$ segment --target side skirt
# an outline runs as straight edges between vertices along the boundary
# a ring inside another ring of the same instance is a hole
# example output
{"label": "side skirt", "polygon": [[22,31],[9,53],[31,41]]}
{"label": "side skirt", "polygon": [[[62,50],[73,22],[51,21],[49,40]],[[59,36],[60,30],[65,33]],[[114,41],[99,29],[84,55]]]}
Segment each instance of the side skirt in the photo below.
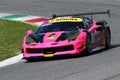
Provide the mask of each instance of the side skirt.
{"label": "side skirt", "polygon": [[101,46],[97,47],[93,49],[92,48],[92,52],[100,50],[105,48],[105,46]]}

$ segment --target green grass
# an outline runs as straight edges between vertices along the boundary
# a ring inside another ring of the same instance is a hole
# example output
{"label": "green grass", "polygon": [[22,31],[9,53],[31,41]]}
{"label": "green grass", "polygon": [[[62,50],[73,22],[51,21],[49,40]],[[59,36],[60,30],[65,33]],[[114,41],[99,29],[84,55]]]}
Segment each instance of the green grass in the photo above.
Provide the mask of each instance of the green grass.
{"label": "green grass", "polygon": [[37,28],[37,27],[32,25],[16,21],[14,21],[4,20],[0,19],[0,61],[4,60],[13,56],[17,55],[16,53],[20,52],[21,51],[23,38],[26,34],[26,31],[30,29],[32,29],[34,32]]}

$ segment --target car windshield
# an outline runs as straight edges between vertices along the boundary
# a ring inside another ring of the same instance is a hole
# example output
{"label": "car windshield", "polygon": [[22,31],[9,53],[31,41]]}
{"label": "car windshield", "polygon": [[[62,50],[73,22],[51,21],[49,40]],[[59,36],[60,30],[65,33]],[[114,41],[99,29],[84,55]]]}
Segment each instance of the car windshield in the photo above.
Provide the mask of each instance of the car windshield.
{"label": "car windshield", "polygon": [[63,31],[72,31],[81,30],[79,29],[83,28],[83,23],[81,22],[57,22],[59,23],[54,23],[47,25],[48,24],[44,25],[41,25],[36,32],[37,33],[43,33],[50,32]]}

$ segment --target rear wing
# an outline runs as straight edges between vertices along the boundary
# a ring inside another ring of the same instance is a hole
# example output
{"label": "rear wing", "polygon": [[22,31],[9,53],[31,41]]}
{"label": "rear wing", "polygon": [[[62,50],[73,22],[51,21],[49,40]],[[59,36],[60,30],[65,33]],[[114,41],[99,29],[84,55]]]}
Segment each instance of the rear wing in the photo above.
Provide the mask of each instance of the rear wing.
{"label": "rear wing", "polygon": [[93,19],[93,15],[102,14],[108,14],[109,17],[111,17],[110,14],[110,10],[106,10],[108,11],[98,12],[93,12],[85,13],[73,14],[68,14],[58,15],[54,14],[53,17],[54,18],[58,17],[71,16],[80,16],[87,15],[91,15],[91,19]]}

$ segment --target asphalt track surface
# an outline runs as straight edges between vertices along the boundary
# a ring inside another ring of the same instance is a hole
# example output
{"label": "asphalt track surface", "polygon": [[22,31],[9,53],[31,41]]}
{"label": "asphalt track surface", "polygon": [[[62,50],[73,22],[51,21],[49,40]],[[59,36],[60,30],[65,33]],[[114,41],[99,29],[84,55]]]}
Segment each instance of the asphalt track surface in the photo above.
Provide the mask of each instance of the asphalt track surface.
{"label": "asphalt track surface", "polygon": [[120,33],[120,18],[119,20],[120,14],[120,1],[118,0],[92,0],[0,0],[0,12],[7,13],[17,13],[35,15],[42,16],[51,17],[52,14],[57,13],[55,14],[70,13],[86,12],[91,11],[104,11],[108,9],[112,10],[111,11],[111,19],[107,18],[107,14],[106,16],[102,15],[97,18],[99,18],[103,19],[104,18],[108,20],[111,28],[112,34],[112,45],[110,49],[108,50],[104,50],[96,52],[90,55],[83,56],[75,58],[60,59],[50,60],[45,60],[36,62],[32,62],[28,63],[25,61],[21,62],[8,66],[1,68],[0,69],[0,80],[120,80]]}

